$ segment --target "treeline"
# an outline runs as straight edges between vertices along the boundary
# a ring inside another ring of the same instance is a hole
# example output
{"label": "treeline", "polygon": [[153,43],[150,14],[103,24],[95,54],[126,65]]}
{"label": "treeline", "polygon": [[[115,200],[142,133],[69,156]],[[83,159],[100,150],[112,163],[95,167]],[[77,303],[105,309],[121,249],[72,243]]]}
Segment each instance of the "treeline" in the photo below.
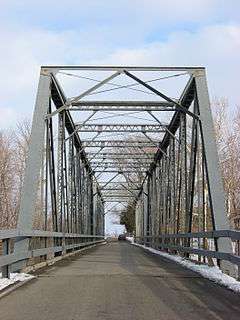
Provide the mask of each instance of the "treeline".
{"label": "treeline", "polygon": [[226,207],[227,213],[232,227],[239,229],[240,227],[239,223],[240,219],[240,162],[240,110],[233,111],[229,106],[227,99],[217,99],[213,102],[212,107],[215,125],[216,138],[218,149],[220,163],[225,191]]}
{"label": "treeline", "polygon": [[30,133],[30,122],[26,120],[18,124],[15,130],[7,130],[0,132],[0,228],[3,229],[16,227],[20,204],[20,200],[26,162]]}

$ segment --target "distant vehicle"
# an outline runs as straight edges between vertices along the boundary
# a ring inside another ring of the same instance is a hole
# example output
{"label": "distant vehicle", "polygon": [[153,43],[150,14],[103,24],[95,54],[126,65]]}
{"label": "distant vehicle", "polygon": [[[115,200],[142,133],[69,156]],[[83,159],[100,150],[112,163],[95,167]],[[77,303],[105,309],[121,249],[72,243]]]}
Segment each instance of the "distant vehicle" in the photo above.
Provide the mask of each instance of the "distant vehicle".
{"label": "distant vehicle", "polygon": [[120,241],[124,240],[125,242],[126,238],[126,234],[120,234],[118,237],[119,242]]}

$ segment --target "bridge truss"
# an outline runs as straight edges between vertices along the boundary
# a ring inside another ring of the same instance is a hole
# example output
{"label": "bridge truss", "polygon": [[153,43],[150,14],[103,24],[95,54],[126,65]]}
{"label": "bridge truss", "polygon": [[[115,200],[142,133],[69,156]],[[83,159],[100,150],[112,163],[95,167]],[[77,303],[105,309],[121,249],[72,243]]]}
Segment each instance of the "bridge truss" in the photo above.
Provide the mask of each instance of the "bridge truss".
{"label": "bridge truss", "polygon": [[[210,107],[205,71],[203,67],[179,67],[43,66],[41,71],[33,120],[28,159],[23,189],[17,230],[9,232],[1,233],[4,244],[5,260],[1,264],[4,268],[4,274],[9,274],[9,266],[14,270],[23,268],[30,256],[46,256],[51,253],[55,255],[103,240],[105,227],[104,222],[106,212],[134,210],[136,223],[135,238],[136,242],[183,255],[197,254],[201,262],[206,258],[216,258],[224,271],[232,272],[234,264],[239,266],[239,258],[232,254],[231,240],[239,241],[239,234],[230,231],[225,209],[223,190],[214,135],[214,127]],[[33,219],[39,211],[42,218],[42,231],[34,230]],[[42,239],[41,246],[30,251],[31,240],[35,237]],[[14,243],[14,252],[10,258],[9,239],[18,239]],[[46,243],[52,238],[51,247]]]}

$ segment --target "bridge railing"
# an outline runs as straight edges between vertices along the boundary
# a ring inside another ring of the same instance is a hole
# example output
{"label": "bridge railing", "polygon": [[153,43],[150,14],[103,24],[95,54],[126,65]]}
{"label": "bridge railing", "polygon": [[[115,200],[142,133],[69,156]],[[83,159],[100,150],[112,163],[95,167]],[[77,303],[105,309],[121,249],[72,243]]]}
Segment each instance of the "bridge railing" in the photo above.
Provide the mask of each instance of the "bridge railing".
{"label": "bridge railing", "polygon": [[[239,279],[240,261],[240,231],[228,230],[215,230],[217,231],[198,232],[188,233],[168,234],[164,234],[156,236],[135,237],[134,242],[157,249],[164,250],[170,253],[190,255],[193,254],[201,257],[214,258],[218,261],[227,261],[237,266],[238,270],[238,274],[237,276]],[[233,245],[233,249],[232,253],[229,253],[218,251],[217,248],[216,240],[222,238],[231,238]],[[211,250],[209,243],[211,240],[213,245]],[[206,245],[206,241],[208,241],[208,245]],[[208,247],[210,249],[205,249]]]}
{"label": "bridge railing", "polygon": [[[1,250],[0,257],[0,267],[2,270],[2,277],[9,277],[10,275],[11,266],[14,264],[25,260],[27,266],[36,264],[36,263],[49,260],[57,256],[63,256],[68,253],[94,244],[100,243],[104,241],[104,236],[68,233],[55,232],[36,230],[25,232],[16,229],[14,230],[0,230],[0,237]],[[14,252],[14,244],[27,238],[29,241],[28,251],[20,252]]]}

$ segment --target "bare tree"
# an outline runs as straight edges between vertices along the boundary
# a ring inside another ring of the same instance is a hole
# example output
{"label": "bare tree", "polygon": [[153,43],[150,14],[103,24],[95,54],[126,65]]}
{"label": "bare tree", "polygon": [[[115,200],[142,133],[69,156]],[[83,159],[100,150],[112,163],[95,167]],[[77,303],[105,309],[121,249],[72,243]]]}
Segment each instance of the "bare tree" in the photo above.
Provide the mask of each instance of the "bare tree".
{"label": "bare tree", "polygon": [[25,120],[23,121],[18,123],[15,132],[14,130],[14,135],[13,140],[14,138],[14,156],[13,156],[15,176],[15,214],[18,215],[21,195],[23,183],[27,157],[29,143],[30,135],[30,122],[29,120]]}
{"label": "bare tree", "polygon": [[0,224],[1,228],[12,228],[16,227],[17,219],[19,211],[20,199],[27,156],[30,133],[30,121],[24,120],[23,122],[19,123],[14,131],[10,132],[7,131],[0,133]]}
{"label": "bare tree", "polygon": [[223,99],[215,99],[212,104],[212,106],[214,113],[214,117],[216,137],[218,148],[220,163],[221,168],[226,199],[226,207],[228,215],[233,227],[236,227],[235,222],[235,217],[239,215],[240,203],[239,204],[240,188],[240,160],[239,156],[240,148],[240,113],[238,112],[232,120],[230,117],[230,108],[227,99],[221,98]]}
{"label": "bare tree", "polygon": [[14,154],[14,149],[12,141],[12,134],[8,133],[2,133],[1,131],[0,136],[0,227],[3,228],[15,227],[16,223],[16,218],[14,210],[14,181],[15,177],[13,160]]}

